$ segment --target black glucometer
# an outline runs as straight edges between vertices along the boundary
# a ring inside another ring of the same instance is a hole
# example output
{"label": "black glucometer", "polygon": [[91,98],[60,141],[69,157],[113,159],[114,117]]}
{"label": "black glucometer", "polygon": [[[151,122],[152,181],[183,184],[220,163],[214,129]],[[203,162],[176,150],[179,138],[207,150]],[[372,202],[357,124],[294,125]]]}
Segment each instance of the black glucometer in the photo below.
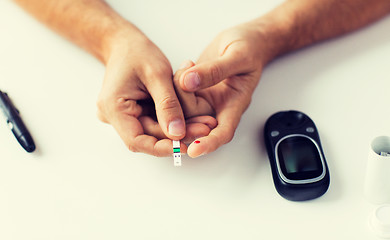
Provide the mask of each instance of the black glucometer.
{"label": "black glucometer", "polygon": [[316,127],[314,123],[308,116],[301,112],[297,111],[283,111],[274,114],[267,120],[264,130],[264,138],[271,167],[274,182],[276,189],[281,196],[292,201],[301,201],[313,199],[322,196],[328,189],[330,182],[329,172],[323,151],[321,145],[319,135]]}

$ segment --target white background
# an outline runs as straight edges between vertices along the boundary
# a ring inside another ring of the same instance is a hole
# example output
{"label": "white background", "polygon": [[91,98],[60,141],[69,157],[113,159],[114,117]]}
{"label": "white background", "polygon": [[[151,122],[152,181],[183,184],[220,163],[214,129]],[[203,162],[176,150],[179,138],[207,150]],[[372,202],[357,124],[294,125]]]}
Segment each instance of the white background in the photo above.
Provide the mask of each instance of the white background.
{"label": "white background", "polygon": [[[211,154],[195,159],[184,156],[182,168],[174,167],[172,158],[158,158],[142,154],[129,152],[111,126],[99,122],[96,117],[96,100],[104,74],[104,66],[85,52],[53,33],[24,12],[10,1],[0,1],[0,89],[7,92],[19,109],[37,145],[37,150],[32,154],[26,153],[16,141],[4,122],[0,124],[0,240],[121,239],[287,239],[295,240],[328,239],[379,239],[370,232],[367,222],[369,215],[375,206],[368,203],[363,196],[363,186],[369,141],[377,135],[390,135],[390,114],[388,105],[390,98],[390,18],[386,18],[369,27],[340,38],[316,45],[280,58],[267,67],[256,90],[250,107],[242,118],[233,141]],[[245,1],[170,0],[112,1],[112,6],[143,30],[164,51],[175,71],[183,60],[196,59],[211,40],[224,29],[264,14],[282,1],[251,0]],[[287,201],[277,194],[273,185],[270,168],[261,134],[266,119],[276,111],[297,109],[309,115],[317,124],[331,175],[330,190],[320,199],[301,203]]]}

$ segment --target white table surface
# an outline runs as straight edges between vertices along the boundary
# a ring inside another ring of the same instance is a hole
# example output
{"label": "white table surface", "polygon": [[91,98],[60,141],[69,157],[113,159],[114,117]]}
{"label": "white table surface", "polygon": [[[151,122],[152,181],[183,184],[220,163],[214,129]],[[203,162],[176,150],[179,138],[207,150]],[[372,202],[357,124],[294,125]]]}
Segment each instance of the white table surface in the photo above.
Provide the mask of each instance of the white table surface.
{"label": "white table surface", "polygon": [[[128,151],[112,127],[98,121],[96,114],[96,100],[104,74],[104,66],[85,52],[44,27],[10,1],[0,1],[0,89],[7,92],[18,107],[37,145],[37,151],[32,154],[26,153],[15,140],[4,122],[0,123],[0,240],[121,239],[295,239],[299,240],[324,239],[379,239],[370,230],[367,223],[369,214],[376,206],[367,202],[362,194],[369,141],[378,135],[390,135],[390,114],[388,105],[390,98],[390,18],[386,18],[369,27],[346,36],[310,47],[280,58],[267,67],[254,94],[252,104],[243,117],[232,142],[213,153],[197,159],[183,158],[183,167],[174,167],[172,158],[158,158]],[[282,1],[251,0],[245,1],[170,0],[112,1],[113,7],[138,26],[158,45],[171,61],[174,71],[184,59],[196,60],[207,44],[223,29],[264,14]],[[290,202],[279,196],[274,188],[269,163],[263,141],[259,136],[267,118],[276,111],[298,109],[309,115],[317,124],[331,175],[330,190],[321,198],[306,202]]]}

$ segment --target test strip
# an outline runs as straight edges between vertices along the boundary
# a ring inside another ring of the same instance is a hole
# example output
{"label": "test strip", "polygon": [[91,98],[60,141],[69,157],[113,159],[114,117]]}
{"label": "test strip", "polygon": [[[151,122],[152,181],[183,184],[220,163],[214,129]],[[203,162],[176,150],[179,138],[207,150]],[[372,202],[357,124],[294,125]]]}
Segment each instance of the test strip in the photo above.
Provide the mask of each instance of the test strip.
{"label": "test strip", "polygon": [[181,166],[181,160],[180,145],[180,141],[173,140],[173,152],[174,166]]}

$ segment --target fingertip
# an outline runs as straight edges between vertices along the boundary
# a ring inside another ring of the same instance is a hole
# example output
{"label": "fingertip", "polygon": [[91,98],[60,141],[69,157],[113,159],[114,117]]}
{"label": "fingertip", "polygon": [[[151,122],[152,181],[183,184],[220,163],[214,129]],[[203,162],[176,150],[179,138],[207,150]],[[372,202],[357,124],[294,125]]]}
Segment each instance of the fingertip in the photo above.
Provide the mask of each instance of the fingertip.
{"label": "fingertip", "polygon": [[217,59],[200,63],[193,67],[186,70],[180,80],[180,85],[183,90],[192,92],[212,86],[217,84],[227,78],[234,75],[242,73],[247,67],[247,66],[243,64],[241,59],[237,59],[232,56],[226,56]]}
{"label": "fingertip", "polygon": [[185,123],[183,119],[174,119],[176,120],[172,120],[168,125],[168,133],[170,138],[174,140],[179,140],[183,138],[186,134],[186,128]]}
{"label": "fingertip", "polygon": [[180,86],[181,89],[181,82],[180,84],[182,77],[183,79],[183,73],[187,70],[195,65],[195,63],[190,60],[186,60],[182,62],[178,69],[175,73],[173,78],[174,84],[176,88]]}
{"label": "fingertip", "polygon": [[209,135],[209,134],[211,130],[206,124],[198,123],[187,123],[186,130],[186,136],[180,141],[182,141],[187,144],[189,144],[193,142],[193,141],[205,136]]}
{"label": "fingertip", "polygon": [[199,89],[201,83],[201,79],[199,73],[196,71],[188,71],[188,72],[184,74],[181,83],[181,87],[186,91],[193,92]]}
{"label": "fingertip", "polygon": [[207,154],[208,148],[207,150],[207,145],[202,138],[199,138],[191,143],[188,147],[187,151],[187,155],[191,157],[192,158],[196,158],[201,156]]}
{"label": "fingertip", "polygon": [[201,63],[196,65],[189,68],[183,72],[181,77],[180,80],[180,85],[183,90],[189,92],[194,92],[200,89],[201,89],[214,85],[211,81],[214,79],[210,79],[209,68],[210,63]]}
{"label": "fingertip", "polygon": [[190,60],[186,60],[184,61],[183,61],[179,67],[178,71],[179,70],[184,70],[189,68],[195,65],[196,64],[192,61]]}

